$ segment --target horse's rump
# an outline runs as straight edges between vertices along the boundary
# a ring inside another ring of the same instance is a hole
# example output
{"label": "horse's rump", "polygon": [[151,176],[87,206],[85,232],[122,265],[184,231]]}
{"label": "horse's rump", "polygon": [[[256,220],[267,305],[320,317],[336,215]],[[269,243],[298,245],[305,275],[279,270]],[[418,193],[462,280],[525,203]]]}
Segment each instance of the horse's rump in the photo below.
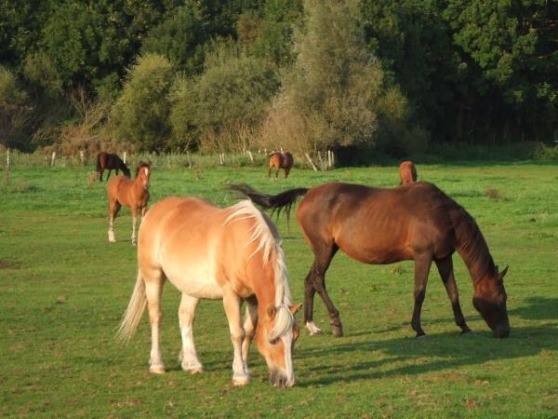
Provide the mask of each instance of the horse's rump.
{"label": "horse's rump", "polygon": [[405,184],[415,182],[417,181],[417,172],[415,164],[409,160],[408,161],[404,161],[400,164],[399,168],[400,180],[400,184]]}

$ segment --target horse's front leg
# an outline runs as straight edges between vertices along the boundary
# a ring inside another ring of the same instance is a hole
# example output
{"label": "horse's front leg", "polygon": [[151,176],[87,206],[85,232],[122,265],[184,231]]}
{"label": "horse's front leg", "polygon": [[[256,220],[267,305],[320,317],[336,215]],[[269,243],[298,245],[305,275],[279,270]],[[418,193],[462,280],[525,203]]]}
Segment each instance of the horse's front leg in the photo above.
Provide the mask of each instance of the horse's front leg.
{"label": "horse's front leg", "polygon": [[257,325],[258,318],[257,305],[257,301],[254,297],[250,297],[252,298],[247,299],[247,304],[244,323],[244,327],[245,337],[243,341],[242,348],[242,354],[244,366],[245,370],[248,371],[248,357],[251,344],[255,333],[255,329]]}
{"label": "horse's front leg", "polygon": [[188,371],[193,374],[199,373],[203,372],[203,368],[198,359],[195,347],[193,335],[193,326],[196,310],[200,299],[195,298],[183,293],[179,309],[179,323],[182,341],[182,349],[180,353],[179,358],[183,370]]}
{"label": "horse's front leg", "polygon": [[452,257],[450,256],[444,259],[435,261],[438,270],[451,302],[453,312],[456,324],[461,328],[463,334],[471,332],[471,330],[467,325],[463,314],[460,305],[458,291],[455,279]]}
{"label": "horse's front leg", "polygon": [[426,335],[421,325],[421,315],[422,305],[424,301],[429,272],[431,266],[432,260],[429,255],[428,257],[418,258],[415,259],[414,293],[414,306],[411,324],[413,329],[416,333],[416,337],[420,338]]}
{"label": "horse's front leg", "polygon": [[244,362],[244,357],[242,348],[245,336],[245,332],[242,326],[240,309],[241,307],[241,300],[235,292],[229,289],[224,291],[223,303],[226,314],[227,315],[233,348],[233,364],[232,362],[233,376],[232,381],[235,386],[245,385],[249,383],[249,374]]}

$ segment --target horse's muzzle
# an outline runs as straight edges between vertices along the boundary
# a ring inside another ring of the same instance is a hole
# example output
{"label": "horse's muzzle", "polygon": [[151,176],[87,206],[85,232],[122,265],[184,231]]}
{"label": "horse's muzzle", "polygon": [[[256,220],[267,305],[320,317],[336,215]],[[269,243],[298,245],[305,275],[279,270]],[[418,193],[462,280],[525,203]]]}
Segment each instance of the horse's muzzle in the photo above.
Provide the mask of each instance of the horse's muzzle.
{"label": "horse's muzzle", "polygon": [[499,338],[505,338],[509,337],[510,332],[510,328],[509,325],[505,325],[507,326],[496,326],[498,327],[494,328],[493,333],[494,337]]}
{"label": "horse's muzzle", "polygon": [[294,385],[295,381],[294,376],[289,378],[282,371],[278,370],[273,370],[275,371],[271,372],[270,379],[271,384],[275,387],[284,388],[292,387]]}

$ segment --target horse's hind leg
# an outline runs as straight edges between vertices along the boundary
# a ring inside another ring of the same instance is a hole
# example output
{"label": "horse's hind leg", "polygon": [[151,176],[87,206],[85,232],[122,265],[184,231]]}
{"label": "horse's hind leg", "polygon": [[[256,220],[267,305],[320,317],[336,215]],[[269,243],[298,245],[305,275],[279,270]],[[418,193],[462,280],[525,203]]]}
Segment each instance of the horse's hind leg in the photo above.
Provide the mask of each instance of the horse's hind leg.
{"label": "horse's hind leg", "polygon": [[162,356],[160,346],[160,327],[162,316],[161,306],[160,304],[164,280],[161,271],[155,271],[149,276],[144,275],[144,278],[146,286],[146,297],[149,314],[149,318],[151,329],[151,341],[150,364],[150,373],[162,374],[166,371],[162,360]]}
{"label": "horse's hind leg", "polygon": [[195,313],[200,299],[195,298],[183,293],[179,309],[179,323],[182,340],[182,349],[179,356],[181,363],[182,370],[188,371],[194,374],[203,372],[203,368],[198,359],[195,347],[193,335],[193,325],[195,317]]}
{"label": "horse's hind leg", "polygon": [[456,324],[461,328],[462,334],[470,332],[472,331],[467,325],[463,314],[460,305],[457,286],[455,280],[452,258],[450,256],[444,259],[435,261],[437,267],[451,303]]}
{"label": "horse's hind leg", "polygon": [[338,249],[336,245],[331,246],[318,246],[314,248],[315,254],[315,259],[311,268],[305,280],[304,324],[312,335],[321,333],[321,329],[313,322],[313,302],[315,293],[318,292],[328,310],[331,321],[332,332],[334,336],[339,337],[343,336],[342,325],[339,313],[328,294],[326,289],[325,280],[325,274],[334,256]]}

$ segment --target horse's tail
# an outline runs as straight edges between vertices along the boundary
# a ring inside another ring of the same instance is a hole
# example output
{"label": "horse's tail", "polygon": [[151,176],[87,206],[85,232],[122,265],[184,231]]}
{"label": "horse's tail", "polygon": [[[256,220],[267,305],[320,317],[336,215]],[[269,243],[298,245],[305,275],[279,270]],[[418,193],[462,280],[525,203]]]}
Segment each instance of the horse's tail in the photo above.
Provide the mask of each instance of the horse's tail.
{"label": "horse's tail", "polygon": [[[120,163],[121,163],[120,167],[126,177],[130,178],[131,176],[131,172],[127,165],[121,160]],[[137,170],[136,172],[136,178],[137,176]]]}
{"label": "horse's tail", "polygon": [[287,218],[289,218],[292,205],[295,203],[300,196],[304,196],[308,190],[308,188],[298,188],[285,191],[276,195],[267,195],[255,190],[247,184],[233,184],[228,186],[228,189],[240,192],[242,194],[247,197],[256,204],[266,209],[271,209],[279,214],[284,209],[287,215]]}
{"label": "horse's tail", "polygon": [[119,340],[126,342],[130,340],[134,334],[138,326],[145,308],[147,304],[145,284],[143,279],[139,270],[138,269],[137,280],[132,295],[117,332]]}

